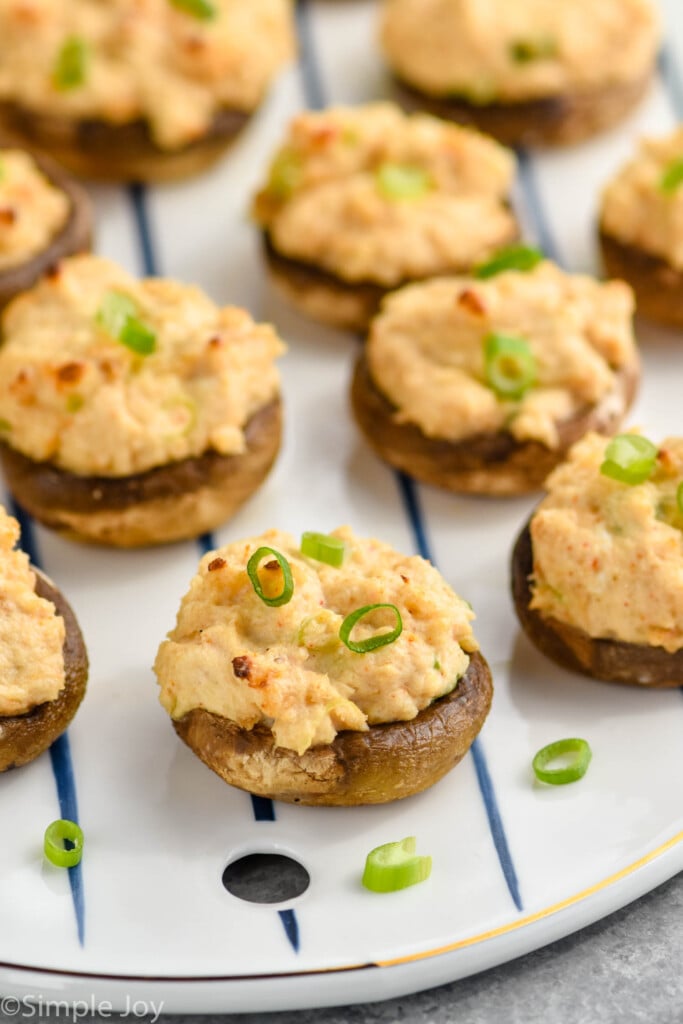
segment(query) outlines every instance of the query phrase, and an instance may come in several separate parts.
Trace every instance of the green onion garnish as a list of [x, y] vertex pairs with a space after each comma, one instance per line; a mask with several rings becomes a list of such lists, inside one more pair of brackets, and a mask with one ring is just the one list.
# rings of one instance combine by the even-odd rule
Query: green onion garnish
[[278, 153], [271, 165], [267, 187], [267, 192], [278, 200], [287, 200], [300, 184], [303, 174], [303, 164], [301, 155], [293, 149], [285, 148]]
[[676, 495], [676, 501], [678, 510], [681, 515], [683, 515], [683, 482], [680, 482], [677, 488]]
[[531, 39], [521, 39], [514, 41], [510, 44], [509, 51], [512, 60], [520, 64], [525, 64], [537, 60], [550, 58], [557, 55], [557, 43], [554, 38], [547, 36]]
[[500, 250], [488, 261], [475, 268], [474, 276], [479, 279], [487, 279], [505, 271], [511, 270], [526, 272], [533, 270], [544, 258], [543, 253], [534, 247], [523, 244], [514, 244]]
[[408, 887], [426, 880], [431, 875], [432, 857], [415, 855], [416, 837], [410, 836], [401, 841], [384, 844], [372, 850], [367, 856], [362, 879], [363, 886], [374, 892], [392, 892]]
[[55, 865], [61, 867], [72, 867], [78, 864], [82, 858], [84, 838], [82, 830], [78, 824], [72, 821], [64, 819], [60, 819], [53, 822], [47, 827], [44, 837], [44, 853], [48, 860]]
[[126, 321], [118, 337], [119, 341], [135, 353], [142, 355], [148, 355], [153, 353], [156, 348], [156, 334], [145, 324], [140, 319], [133, 317], [129, 317]]
[[143, 355], [148, 355], [155, 351], [156, 345], [156, 335], [137, 315], [138, 309], [135, 303], [130, 297], [123, 293], [115, 291], [110, 291], [105, 294], [95, 319], [98, 325], [108, 333], [134, 352]]
[[11, 425], [9, 421], [3, 418], [0, 418], [0, 431], [7, 432], [11, 431]]
[[[391, 604], [379, 603], [361, 607], [350, 614], [343, 621], [339, 630], [339, 637], [348, 649], [355, 653], [364, 654], [394, 642], [402, 634], [403, 626], [401, 615], [397, 607]], [[390, 609], [396, 617], [396, 625], [392, 630], [384, 632], [357, 642], [351, 640], [350, 635], [353, 629], [358, 622], [370, 613], [380, 609]]]
[[169, 0], [172, 6], [200, 20], [213, 20], [217, 15], [217, 11], [216, 4], [210, 0]]
[[629, 485], [634, 485], [642, 483], [650, 477], [656, 466], [657, 447], [647, 439], [639, 435], [633, 434], [622, 434], [614, 437], [607, 446], [604, 460], [600, 467], [600, 471], [603, 475]]
[[484, 358], [486, 383], [500, 398], [519, 399], [535, 384], [537, 371], [536, 362], [528, 342], [522, 338], [490, 332], [484, 339]]
[[54, 87], [61, 91], [66, 91], [83, 85], [87, 77], [89, 54], [87, 43], [81, 38], [76, 36], [71, 36], [63, 44], [57, 56], [52, 75]]
[[683, 182], [683, 158], [678, 158], [669, 163], [662, 174], [659, 183], [659, 190], [666, 194], [671, 194], [675, 192]]
[[[567, 738], [549, 744], [537, 752], [532, 763], [533, 770], [538, 780], [552, 785], [561, 785], [576, 781], [585, 775], [592, 756], [591, 748], [586, 740], [577, 738]], [[554, 761], [561, 761], [560, 767], [549, 767]]]
[[71, 414], [77, 413], [84, 406], [84, 397], [76, 393], [68, 394], [66, 401], [66, 411]]
[[[294, 586], [291, 567], [287, 559], [279, 552], [269, 546], [262, 546], [253, 553], [247, 564], [247, 572], [257, 596], [267, 605], [277, 607], [287, 604], [293, 596]], [[259, 564], [267, 555], [276, 561], [282, 573], [283, 581], [282, 592], [274, 597], [267, 596], [264, 591], [258, 574]]]
[[389, 200], [418, 199], [433, 189], [433, 181], [431, 175], [424, 169], [418, 166], [385, 162], [380, 165], [375, 172], [376, 185], [380, 193]]
[[347, 547], [344, 541], [339, 538], [317, 532], [306, 532], [302, 535], [301, 544], [301, 551], [306, 556], [334, 567], [340, 567], [343, 563], [346, 555]]

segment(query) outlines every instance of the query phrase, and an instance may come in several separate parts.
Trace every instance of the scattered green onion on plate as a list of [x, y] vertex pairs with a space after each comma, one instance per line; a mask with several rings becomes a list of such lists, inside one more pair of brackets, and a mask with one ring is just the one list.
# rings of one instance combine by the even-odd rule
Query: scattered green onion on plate
[[539, 781], [553, 785], [561, 785], [577, 781], [585, 775], [592, 757], [592, 751], [587, 741], [579, 738], [568, 738], [556, 741], [547, 745], [537, 752], [533, 759], [532, 765], [535, 776]]
[[393, 892], [420, 883], [431, 875], [432, 857], [415, 854], [416, 838], [412, 836], [401, 841], [384, 844], [372, 850], [367, 856], [362, 881], [364, 887], [374, 892]]
[[82, 830], [78, 824], [66, 819], [58, 819], [50, 824], [45, 831], [44, 840], [44, 852], [47, 859], [57, 867], [72, 867], [80, 863], [82, 857], [84, 838]]

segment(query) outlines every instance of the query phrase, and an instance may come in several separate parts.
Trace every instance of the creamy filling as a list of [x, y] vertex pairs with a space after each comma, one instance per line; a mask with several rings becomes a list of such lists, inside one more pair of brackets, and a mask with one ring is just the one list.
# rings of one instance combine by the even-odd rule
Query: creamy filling
[[65, 226], [70, 215], [70, 201], [65, 193], [53, 185], [39, 169], [29, 154], [16, 150], [0, 150], [0, 272], [21, 265], [46, 249]]
[[161, 279], [138, 280], [111, 262], [91, 255], [70, 258], [11, 305], [4, 317], [4, 342], [0, 350], [0, 434], [12, 447], [35, 461], [46, 461], [77, 474], [121, 477], [212, 451], [228, 456], [246, 451], [245, 426], [252, 415], [279, 395], [279, 377], [274, 361], [285, 349], [272, 327], [255, 323], [245, 311], [234, 307], [219, 308], [196, 287]]
[[[302, 555], [295, 540], [289, 535], [274, 530], [252, 540], [231, 544], [205, 557], [180, 607], [175, 627], [160, 647], [155, 664], [163, 707], [177, 720], [194, 709], [205, 709], [249, 730], [259, 723], [271, 728], [276, 744], [302, 753], [311, 746], [330, 743], [341, 729], [364, 731], [376, 723], [412, 720], [435, 699], [451, 691], [468, 668], [470, 653], [478, 648], [469, 625], [474, 616], [468, 604], [457, 596], [430, 563], [418, 557], [404, 557], [376, 539], [357, 539], [347, 527], [332, 533], [346, 542], [348, 553], [343, 566], [336, 568]], [[339, 639], [342, 621], [357, 608], [380, 603], [392, 604], [400, 611], [403, 631], [394, 642], [363, 655], [352, 651]], [[249, 557], [263, 544], [286, 556], [293, 574], [293, 595], [287, 604], [271, 608], [258, 596], [246, 571]], [[353, 642], [362, 641], [396, 624], [394, 613], [385, 611], [361, 620], [353, 630]], [[275, 561], [266, 559], [261, 574], [268, 595], [282, 592], [282, 572]]]

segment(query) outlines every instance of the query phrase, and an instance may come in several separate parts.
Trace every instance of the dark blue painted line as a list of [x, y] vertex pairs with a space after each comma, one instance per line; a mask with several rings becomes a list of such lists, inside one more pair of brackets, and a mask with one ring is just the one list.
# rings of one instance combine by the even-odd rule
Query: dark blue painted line
[[160, 272], [147, 201], [147, 189], [143, 184], [134, 183], [129, 186], [129, 191], [138, 235], [142, 268], [145, 275], [150, 276], [157, 276]]
[[525, 148], [517, 151], [519, 174], [528, 210], [533, 223], [533, 229], [541, 249], [546, 256], [560, 266], [564, 265], [560, 249], [545, 212], [534, 168], [532, 156]]
[[[56, 786], [61, 818], [79, 823], [75, 776], [68, 737], [65, 733], [52, 744], [50, 751], [51, 765]], [[39, 554], [34, 523], [31, 518], [15, 499], [11, 497], [10, 508], [21, 527], [21, 546], [37, 569], [42, 567]], [[79, 864], [68, 869], [69, 878], [80, 946], [84, 946], [85, 930], [85, 904], [82, 868]]]
[[299, 953], [300, 945], [300, 939], [298, 922], [294, 910], [290, 909], [287, 910], [277, 911], [281, 920], [286, 934], [294, 951]]
[[323, 82], [318, 61], [316, 57], [309, 0], [298, 0], [296, 8], [296, 16], [299, 51], [299, 64], [303, 81], [303, 90], [306, 101], [310, 109], [317, 110], [323, 109], [327, 104], [326, 91]]
[[659, 72], [665, 89], [677, 120], [683, 120], [683, 80], [680, 73], [673, 48], [669, 45], [665, 45], [660, 52], [658, 62]]
[[[68, 735], [64, 733], [53, 744], [50, 749], [51, 764], [57, 788], [61, 818], [78, 823], [78, 811], [75, 779]], [[76, 918], [79, 943], [83, 947], [85, 938], [85, 901], [82, 868], [80, 863], [68, 869], [69, 879]]]
[[257, 822], [262, 822], [267, 821], [272, 822], [276, 820], [275, 808], [274, 803], [271, 799], [251, 794], [251, 799], [254, 818]]
[[[488, 820], [490, 832], [503, 874], [511, 896], [518, 910], [522, 909], [518, 882], [491, 779], [480, 743], [476, 739], [472, 749], [477, 777]], [[327, 96], [315, 50], [309, 0], [297, 0], [297, 22], [299, 38], [299, 58], [305, 97], [311, 109], [319, 109], [327, 106]], [[417, 489], [414, 481], [403, 473], [395, 473], [401, 495], [412, 529], [417, 550], [421, 556], [435, 564], [431, 551]], [[557, 250], [544, 217], [540, 216], [542, 209], [536, 192], [536, 215], [539, 231], [539, 238], [547, 255], [551, 255]], [[532, 174], [527, 158], [526, 175]], [[544, 243], [540, 233], [547, 236]]]
[[[138, 182], [129, 186], [129, 193], [139, 242], [142, 267], [144, 274], [154, 277], [160, 273], [160, 263], [158, 259], [147, 199], [147, 188]], [[276, 816], [273, 801], [262, 797], [251, 796], [255, 821], [276, 821]], [[299, 930], [293, 911], [282, 911], [280, 915], [287, 936], [295, 951], [299, 951]], [[217, 547], [213, 533], [207, 532], [196, 539], [201, 557]]]

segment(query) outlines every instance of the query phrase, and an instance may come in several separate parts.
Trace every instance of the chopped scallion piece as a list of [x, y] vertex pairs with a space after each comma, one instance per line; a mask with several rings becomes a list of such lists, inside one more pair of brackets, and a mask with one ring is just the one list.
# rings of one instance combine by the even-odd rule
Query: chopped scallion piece
[[82, 858], [84, 838], [82, 830], [78, 824], [72, 821], [64, 819], [60, 819], [51, 823], [45, 831], [44, 840], [44, 853], [48, 860], [55, 865], [61, 867], [72, 867], [78, 864]]
[[145, 355], [151, 354], [156, 348], [156, 335], [138, 316], [138, 309], [134, 301], [130, 297], [123, 293], [115, 291], [110, 291], [105, 294], [95, 319], [99, 326], [127, 347], [138, 354]]
[[170, 0], [171, 5], [179, 10], [192, 16], [200, 20], [213, 20], [217, 15], [218, 11], [215, 3], [210, 0]]
[[657, 447], [647, 439], [637, 434], [622, 434], [614, 437], [607, 446], [605, 453], [605, 458], [600, 467], [600, 471], [603, 475], [629, 485], [634, 485], [642, 483], [650, 477], [656, 466]]
[[416, 837], [410, 836], [401, 841], [384, 844], [372, 850], [367, 856], [362, 879], [363, 886], [374, 892], [392, 892], [408, 887], [426, 880], [431, 874], [432, 860], [430, 856], [415, 855]]
[[[584, 776], [588, 768], [592, 755], [591, 748], [586, 740], [578, 738], [567, 738], [549, 744], [537, 752], [533, 759], [532, 765], [536, 778], [540, 781], [553, 785], [561, 785], [576, 781]], [[555, 767], [550, 767], [554, 762], [561, 762]]]
[[659, 188], [661, 192], [669, 195], [675, 193], [683, 182], [683, 158], [678, 158], [669, 163], [662, 174], [659, 183]]
[[314, 532], [306, 532], [302, 535], [301, 546], [301, 551], [306, 556], [334, 567], [340, 567], [344, 561], [347, 549], [345, 542], [341, 539], [333, 536]]
[[413, 165], [385, 162], [380, 165], [375, 172], [375, 177], [378, 190], [386, 198], [390, 200], [417, 199], [431, 191], [433, 187], [433, 181], [431, 176], [424, 168]]
[[81, 38], [77, 36], [71, 36], [63, 44], [57, 56], [53, 71], [53, 84], [59, 91], [66, 91], [83, 85], [87, 77], [89, 54], [87, 43]]
[[517, 400], [522, 397], [535, 383], [537, 371], [536, 362], [528, 342], [522, 338], [495, 333], [489, 333], [484, 340], [484, 364], [486, 383], [501, 398]]
[[683, 516], [683, 481], [677, 486], [676, 497], [676, 501], [679, 513]]
[[66, 409], [68, 413], [73, 414], [77, 413], [84, 406], [84, 397], [76, 393], [73, 393], [68, 395], [66, 401]]
[[[361, 607], [347, 616], [342, 623], [339, 632], [339, 637], [348, 649], [355, 653], [364, 654], [392, 643], [399, 637], [403, 629], [403, 625], [401, 615], [397, 607], [391, 604], [379, 603]], [[396, 624], [392, 630], [378, 634], [360, 641], [352, 641], [351, 632], [360, 620], [375, 611], [387, 608], [395, 614]]]
[[544, 258], [543, 254], [536, 248], [522, 244], [516, 244], [503, 248], [488, 261], [478, 266], [474, 272], [474, 276], [480, 279], [487, 279], [505, 271], [511, 270], [526, 272], [533, 270]]
[[0, 431], [7, 432], [11, 431], [11, 425], [9, 421], [3, 418], [0, 418]]
[[303, 174], [303, 166], [302, 159], [299, 153], [292, 149], [284, 148], [278, 154], [272, 162], [267, 187], [267, 191], [270, 195], [279, 200], [288, 200], [299, 185]]
[[156, 335], [149, 327], [136, 317], [129, 317], [126, 321], [119, 334], [119, 341], [132, 351], [140, 355], [148, 355], [153, 353], [156, 348]]
[[521, 39], [514, 41], [510, 44], [509, 51], [511, 57], [514, 62], [524, 64], [537, 60], [552, 58], [557, 55], [557, 42], [553, 37], [543, 36], [535, 39]]
[[[257, 596], [267, 605], [277, 607], [287, 604], [293, 596], [294, 586], [290, 564], [283, 554], [268, 546], [262, 546], [253, 553], [247, 564], [247, 572]], [[258, 572], [261, 561], [268, 556], [276, 561], [282, 574], [282, 589], [280, 593], [273, 597], [266, 594], [263, 588]]]

